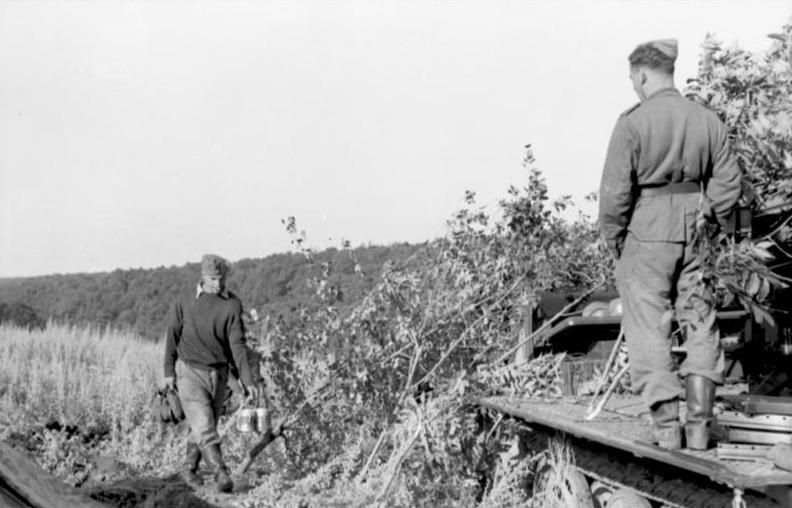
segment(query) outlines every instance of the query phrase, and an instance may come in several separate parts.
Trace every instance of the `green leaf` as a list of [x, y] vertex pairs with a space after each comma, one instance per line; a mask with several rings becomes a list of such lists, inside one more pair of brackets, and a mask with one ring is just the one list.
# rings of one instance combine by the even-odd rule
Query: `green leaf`
[[766, 262], [775, 259], [775, 256], [769, 252], [767, 248], [762, 247], [756, 244], [751, 247], [751, 252], [754, 257], [762, 261]]

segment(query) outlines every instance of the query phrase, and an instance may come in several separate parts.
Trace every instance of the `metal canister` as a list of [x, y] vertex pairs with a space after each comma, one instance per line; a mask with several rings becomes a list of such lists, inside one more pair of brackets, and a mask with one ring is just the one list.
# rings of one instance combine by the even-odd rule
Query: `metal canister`
[[255, 410], [256, 428], [258, 432], [265, 432], [270, 429], [270, 420], [268, 410], [265, 408], [258, 408]]
[[789, 328], [785, 328], [782, 332], [782, 336], [781, 341], [778, 347], [782, 355], [787, 356], [792, 355], [792, 333]]
[[254, 431], [256, 427], [256, 414], [255, 410], [251, 409], [242, 409], [239, 413], [237, 422], [237, 426], [240, 432], [246, 433]]

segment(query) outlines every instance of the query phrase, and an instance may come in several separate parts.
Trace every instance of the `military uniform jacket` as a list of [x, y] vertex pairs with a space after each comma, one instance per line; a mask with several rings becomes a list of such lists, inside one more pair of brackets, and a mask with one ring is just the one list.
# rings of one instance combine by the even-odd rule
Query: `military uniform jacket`
[[[685, 98], [674, 88], [665, 88], [654, 93], [641, 103], [622, 114], [616, 124], [609, 144], [600, 187], [599, 210], [600, 230], [610, 249], [619, 253], [628, 231], [640, 241], [689, 242], [693, 234], [697, 215], [702, 205], [708, 206], [722, 225], [732, 212], [741, 194], [741, 173], [735, 158], [730, 151], [726, 127], [713, 112]], [[642, 189], [664, 187], [667, 183], [698, 182], [703, 193], [662, 193], [641, 196]]]

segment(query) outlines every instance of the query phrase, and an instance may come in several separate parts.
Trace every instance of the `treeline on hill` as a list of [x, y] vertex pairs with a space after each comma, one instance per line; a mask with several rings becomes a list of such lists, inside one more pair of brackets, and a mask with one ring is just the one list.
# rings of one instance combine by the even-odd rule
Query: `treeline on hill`
[[[47, 319], [67, 323], [87, 323], [133, 330], [153, 340], [163, 334], [169, 308], [175, 296], [181, 291], [196, 284], [201, 270], [197, 262], [182, 266], [121, 270], [101, 273], [63, 274], [24, 278], [0, 279], [0, 322], [10, 322], [23, 326], [39, 326]], [[262, 316], [277, 320], [287, 319], [312, 299], [314, 290], [306, 282], [313, 272], [312, 262], [334, 267], [327, 282], [338, 289], [334, 292], [342, 309], [356, 303], [373, 285], [386, 261], [403, 262], [418, 250], [420, 246], [402, 243], [388, 246], [369, 246], [343, 250], [331, 248], [315, 254], [311, 261], [301, 254], [283, 253], [255, 259], [246, 258], [233, 263], [227, 286], [241, 298], [245, 309], [256, 309]]]

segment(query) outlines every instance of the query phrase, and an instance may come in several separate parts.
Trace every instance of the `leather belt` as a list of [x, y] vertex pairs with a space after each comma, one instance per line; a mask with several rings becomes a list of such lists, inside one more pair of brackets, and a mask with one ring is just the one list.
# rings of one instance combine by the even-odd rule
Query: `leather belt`
[[701, 189], [700, 183], [696, 182], [680, 182], [676, 183], [670, 183], [654, 186], [641, 187], [639, 195], [642, 197], [648, 197], [662, 195], [698, 193]]

